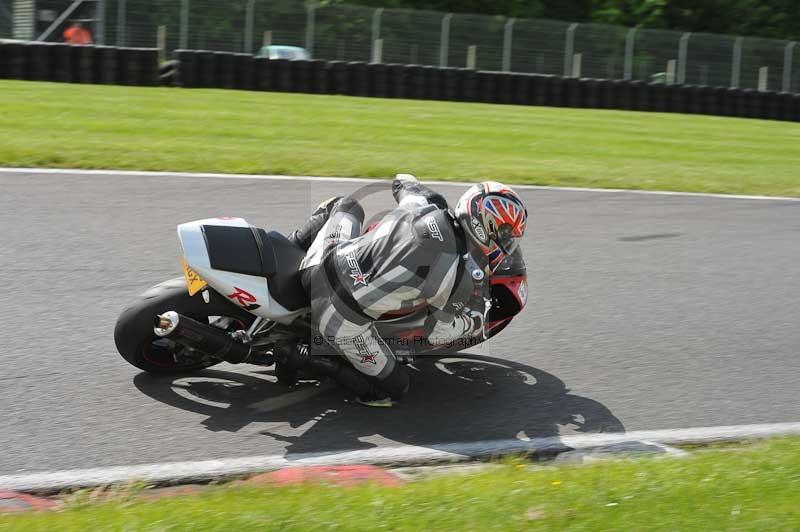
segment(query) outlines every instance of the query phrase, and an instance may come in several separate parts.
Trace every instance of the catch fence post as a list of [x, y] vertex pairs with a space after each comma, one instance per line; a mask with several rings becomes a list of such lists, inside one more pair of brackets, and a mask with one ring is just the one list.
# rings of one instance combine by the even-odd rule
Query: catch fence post
[[625, 47], [624, 70], [623, 78], [626, 80], [633, 80], [633, 60], [635, 45], [635, 37], [637, 29], [633, 28], [627, 32], [625, 40]]
[[503, 52], [502, 65], [502, 70], [505, 72], [511, 72], [511, 58], [513, 42], [513, 28], [516, 18], [511, 18], [505, 23], [504, 30]]
[[676, 74], [676, 59], [670, 59], [667, 63], [667, 67], [666, 71], [665, 82], [666, 85], [671, 85], [675, 84]]
[[783, 77], [782, 92], [788, 93], [791, 92], [791, 86], [792, 66], [794, 49], [798, 43], [793, 41], [787, 44], [784, 55]]
[[476, 68], [477, 49], [477, 45], [469, 45], [467, 51], [466, 68], [470, 70], [475, 70]]
[[577, 53], [573, 55], [572, 66], [570, 74], [570, 78], [581, 78], [582, 62], [582, 53]]
[[573, 23], [566, 29], [566, 37], [564, 57], [564, 66], [563, 77], [570, 77], [572, 70], [574, 51], [574, 42], [576, 30], [578, 26], [578, 23]]
[[768, 74], [769, 70], [767, 66], [761, 66], [758, 71], [758, 92], [766, 92], [768, 89]]
[[371, 32], [372, 30], [371, 49], [371, 63], [381, 63], [382, 47], [383, 43], [380, 35], [381, 23], [381, 19], [384, 8], [380, 7], [373, 11]]
[[105, 0], [97, 0], [96, 7], [96, 17], [95, 38], [96, 44], [101, 45], [105, 45], [105, 21], [106, 9]]
[[166, 61], [166, 36], [167, 28], [164, 24], [157, 27], [157, 39], [158, 59], [159, 63]]
[[188, 49], [188, 40], [189, 18], [189, 11], [190, 7], [189, 4], [190, 0], [181, 0], [180, 25], [180, 48], [185, 50]]
[[116, 45], [123, 48], [126, 44], [126, 0], [117, 0], [117, 34]]
[[310, 58], [314, 58], [314, 46], [315, 24], [315, 12], [317, 7], [314, 3], [307, 6], [306, 30], [305, 41], [305, 46]]
[[737, 37], [734, 44], [733, 53], [731, 83], [731, 88], [739, 88], [741, 69], [743, 38], [741, 37]]
[[677, 78], [677, 84], [682, 85], [686, 83], [686, 67], [688, 55], [688, 44], [691, 36], [691, 32], [684, 32], [680, 38], [679, 44]]
[[246, 8], [245, 26], [245, 30], [243, 48], [243, 52], [247, 54], [251, 54], [253, 50], [253, 35], [255, 0], [248, 0]]
[[439, 67], [447, 67], [448, 60], [449, 46], [450, 24], [452, 17], [451, 12], [444, 15], [441, 23], [440, 46], [440, 50]]

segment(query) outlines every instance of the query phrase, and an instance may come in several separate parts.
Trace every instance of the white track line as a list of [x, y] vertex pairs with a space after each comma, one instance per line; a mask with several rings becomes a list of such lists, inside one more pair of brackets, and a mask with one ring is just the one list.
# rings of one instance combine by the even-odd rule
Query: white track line
[[95, 486], [136, 481], [155, 483], [178, 483], [255, 473], [302, 465], [352, 465], [365, 464], [411, 466], [462, 461], [518, 453], [555, 453], [572, 449], [587, 449], [633, 441], [655, 442], [661, 444], [692, 444], [760, 438], [785, 435], [800, 435], [800, 423], [778, 423], [661, 430], [636, 431], [625, 433], [589, 434], [519, 440], [503, 440], [435, 445], [426, 447], [409, 445], [332, 453], [313, 453], [283, 456], [275, 455], [186, 462], [126, 466], [0, 476], [0, 489], [53, 492], [69, 488]]
[[[67, 175], [79, 177], [93, 176], [132, 177], [140, 176], [149, 177], [222, 179], [240, 179], [282, 181], [313, 181], [351, 183], [373, 183], [387, 180], [381, 179], [337, 177], [266, 175], [209, 173], [169, 172], [139, 171], [62, 169], [43, 168], [0, 168], [0, 175], [7, 174], [26, 174]], [[619, 189], [589, 188], [513, 184], [514, 189], [527, 190], [546, 190], [599, 193], [617, 193], [708, 198], [800, 202], [800, 198], [796, 197], [763, 196], [755, 195], [731, 195], [727, 194]], [[424, 183], [440, 186], [457, 186], [461, 187], [470, 186], [475, 183], [448, 181], [424, 181]]]

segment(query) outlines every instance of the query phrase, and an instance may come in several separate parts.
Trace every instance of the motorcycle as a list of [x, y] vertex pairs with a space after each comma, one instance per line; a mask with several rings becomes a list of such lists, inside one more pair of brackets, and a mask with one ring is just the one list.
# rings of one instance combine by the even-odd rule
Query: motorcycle
[[[281, 346], [300, 344], [301, 350], [327, 343], [312, 327], [308, 297], [301, 284], [299, 267], [306, 253], [279, 232], [254, 227], [242, 218], [222, 217], [180, 224], [177, 230], [182, 249], [183, 276], [165, 281], [147, 290], [123, 310], [116, 323], [114, 334], [116, 346], [122, 357], [133, 366], [150, 373], [180, 373], [207, 368], [222, 362], [273, 365]], [[491, 278], [491, 307], [487, 313], [483, 340], [498, 335], [524, 307], [527, 299], [527, 278], [525, 265], [520, 250], [510, 256]], [[407, 315], [378, 321], [374, 324], [402, 364], [411, 364], [419, 356], [441, 357], [463, 349], [463, 344], [439, 345], [425, 341], [424, 326], [425, 310]], [[356, 380], [364, 378], [348, 362], [331, 351], [330, 355], [307, 357], [301, 372], [315, 378], [337, 375]], [[283, 384], [292, 385], [299, 378], [297, 369], [283, 360], [284, 371], [276, 364], [276, 375]]]

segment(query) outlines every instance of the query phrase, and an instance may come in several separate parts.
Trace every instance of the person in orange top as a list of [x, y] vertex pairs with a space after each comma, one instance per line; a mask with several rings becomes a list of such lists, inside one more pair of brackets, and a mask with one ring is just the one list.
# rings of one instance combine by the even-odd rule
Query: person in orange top
[[90, 31], [82, 26], [82, 22], [75, 21], [64, 31], [63, 36], [66, 43], [76, 45], [84, 45], [93, 43], [92, 35]]

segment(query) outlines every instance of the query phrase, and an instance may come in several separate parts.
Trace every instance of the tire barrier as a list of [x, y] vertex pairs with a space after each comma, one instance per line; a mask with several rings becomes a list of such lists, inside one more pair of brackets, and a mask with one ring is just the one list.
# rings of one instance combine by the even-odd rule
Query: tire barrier
[[457, 68], [444, 68], [441, 72], [442, 76], [441, 97], [442, 100], [453, 101], [459, 101], [463, 99], [460, 89], [463, 85], [462, 70]]
[[389, 64], [387, 67], [387, 82], [388, 96], [392, 98], [406, 98], [407, 74], [408, 67], [406, 65], [398, 64]]
[[275, 77], [273, 66], [273, 61], [268, 59], [260, 58], [256, 60], [255, 69], [255, 75], [256, 79], [255, 81], [256, 89], [260, 91], [269, 91], [276, 90], [273, 88]]
[[717, 87], [668, 85], [638, 81], [566, 78], [535, 74], [477, 71], [463, 68], [440, 68], [431, 66], [314, 60], [302, 61], [256, 58], [248, 54], [215, 52], [200, 50], [175, 50], [174, 59], [159, 65], [157, 49], [106, 46], [78, 46], [50, 43], [9, 41], [0, 43], [0, 79], [154, 86], [160, 84], [192, 88], [211, 88], [347, 95], [369, 97], [441, 100], [506, 104], [684, 113], [792, 121], [800, 121], [800, 94]]
[[51, 45], [47, 44], [35, 43], [37, 44], [26, 44], [26, 60], [28, 64], [25, 79], [36, 81], [54, 81], [51, 75], [52, 71], [50, 67], [49, 54]]
[[224, 52], [214, 52], [215, 60], [216, 73], [218, 81], [217, 87], [225, 89], [232, 89], [235, 85], [235, 71], [236, 65], [235, 54]]
[[583, 102], [582, 96], [581, 80], [574, 78], [565, 80], [566, 106], [576, 108], [581, 107]]
[[651, 103], [650, 105], [651, 95], [650, 86], [645, 82], [640, 80], [631, 82], [631, 92], [633, 103], [633, 110], [642, 111], [646, 111], [650, 109]]
[[349, 79], [351, 80], [348, 87], [349, 90], [344, 94], [363, 97], [370, 96], [370, 83], [368, 65], [363, 62], [349, 62], [346, 67], [350, 73]]
[[311, 92], [319, 94], [326, 94], [328, 91], [329, 82], [328, 81], [328, 75], [327, 62], [320, 60], [309, 61], [309, 78], [312, 88]]
[[425, 83], [425, 67], [418, 65], [410, 65], [407, 70], [406, 77], [406, 98], [415, 99], [424, 99], [427, 97], [427, 93]]
[[431, 66], [424, 66], [424, 84], [426, 88], [426, 93], [425, 98], [431, 100], [439, 100], [443, 99], [442, 93], [443, 93], [442, 89], [443, 81], [442, 70], [443, 69]]
[[549, 77], [534, 76], [532, 79], [532, 86], [531, 90], [533, 99], [532, 104], [538, 106], [545, 106], [549, 105]]
[[342, 95], [349, 94], [349, 73], [346, 62], [340, 61], [333, 61], [329, 63], [330, 70], [329, 74], [330, 86], [329, 93]]
[[14, 42], [0, 45], [3, 49], [0, 49], [0, 61], [2, 61], [0, 73], [0, 78], [13, 79], [26, 79], [26, 67], [29, 63], [26, 59], [26, 47], [21, 43]]
[[497, 102], [504, 104], [512, 104], [514, 99], [515, 85], [517, 76], [509, 73], [494, 73], [493, 75], [497, 93]]
[[512, 93], [513, 100], [511, 103], [518, 105], [529, 105], [531, 102], [531, 75], [527, 75], [523, 76], [514, 76], [515, 82], [513, 88], [513, 95]]
[[126, 85], [143, 86], [154, 86], [158, 84], [159, 80], [158, 49], [134, 48], [117, 48], [118, 58], [119, 83]]
[[493, 76], [491, 72], [480, 71], [476, 72], [477, 94], [477, 101], [487, 103], [498, 102], [497, 94]]
[[87, 84], [96, 82], [96, 69], [94, 68], [97, 52], [97, 48], [90, 46], [75, 46], [73, 49], [73, 81]]
[[199, 75], [198, 71], [199, 65], [198, 58], [198, 54], [188, 50], [176, 50], [175, 55], [177, 59], [178, 66], [177, 85], [189, 88], [194, 88], [199, 86]]
[[119, 66], [119, 59], [118, 48], [102, 46], [97, 48], [95, 76], [96, 83], [109, 84], [115, 84], [120, 83]]
[[49, 60], [50, 64], [49, 68], [52, 73], [52, 81], [61, 82], [73, 82], [72, 69], [72, 47], [65, 44], [52, 44], [50, 48]]
[[475, 70], [465, 69], [463, 73], [463, 85], [460, 92], [462, 101], [473, 102], [478, 100], [478, 90], [477, 73]]
[[388, 69], [386, 64], [377, 63], [368, 65], [369, 72], [369, 76], [372, 81], [372, 89], [371, 96], [381, 98], [385, 98], [389, 97], [388, 80]]

